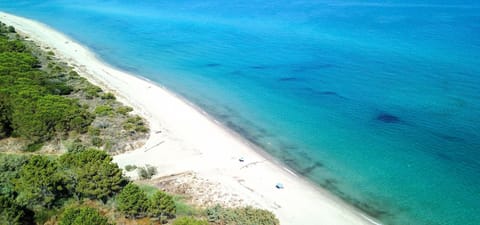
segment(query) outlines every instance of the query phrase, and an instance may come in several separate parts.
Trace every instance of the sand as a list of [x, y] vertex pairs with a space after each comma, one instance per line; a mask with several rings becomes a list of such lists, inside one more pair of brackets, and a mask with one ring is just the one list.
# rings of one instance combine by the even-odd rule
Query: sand
[[[282, 225], [311, 225], [326, 224], [330, 225], [353, 224], [372, 224], [376, 223], [326, 191], [315, 186], [262, 154], [253, 146], [240, 137], [224, 127], [201, 110], [157, 84], [114, 68], [99, 60], [90, 50], [68, 37], [43, 24], [27, 19], [0, 12], [0, 21], [13, 26], [20, 32], [44, 48], [50, 48], [56, 56], [72, 65], [80, 74], [101, 87], [116, 94], [118, 100], [133, 107], [135, 112], [143, 116], [148, 120], [151, 130], [150, 137], [144, 147], [113, 157], [122, 169], [126, 165], [142, 165], [149, 164], [158, 168], [157, 177], [167, 176], [172, 174], [187, 173], [203, 182], [193, 182], [204, 186], [208, 183], [208, 188], [202, 193], [215, 201], [229, 205], [231, 201], [241, 205], [250, 205], [270, 210], [276, 214]], [[274, 186], [279, 182], [283, 183], [285, 189], [278, 189]], [[242, 156], [245, 162], [239, 161]]]

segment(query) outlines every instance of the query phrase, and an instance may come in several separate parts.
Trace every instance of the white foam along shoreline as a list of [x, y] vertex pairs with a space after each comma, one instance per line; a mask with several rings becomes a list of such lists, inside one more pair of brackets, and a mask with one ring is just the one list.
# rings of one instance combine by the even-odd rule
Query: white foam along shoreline
[[[20, 32], [44, 48], [48, 47], [60, 58], [76, 69], [80, 74], [99, 86], [114, 93], [119, 100], [132, 107], [148, 120], [151, 130], [150, 137], [144, 147], [114, 157], [121, 168], [127, 165], [141, 165], [150, 164], [158, 168], [159, 176], [188, 172], [193, 173], [197, 176], [214, 184], [209, 193], [218, 193], [218, 200], [239, 199], [244, 205], [250, 205], [273, 211], [283, 225], [313, 225], [324, 224], [331, 225], [354, 224], [379, 224], [324, 190], [319, 188], [275, 162], [263, 153], [261, 154], [250, 144], [183, 99], [152, 82], [114, 68], [101, 61], [89, 50], [70, 38], [39, 22], [0, 12], [0, 21], [13, 26]], [[275, 186], [279, 181], [285, 185], [285, 189], [276, 189]], [[238, 161], [242, 157], [244, 162]]]

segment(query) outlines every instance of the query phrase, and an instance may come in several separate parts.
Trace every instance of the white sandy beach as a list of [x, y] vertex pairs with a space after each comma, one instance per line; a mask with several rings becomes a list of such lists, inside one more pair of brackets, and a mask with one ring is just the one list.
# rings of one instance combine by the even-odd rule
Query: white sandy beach
[[[159, 176], [188, 172], [212, 184], [212, 193], [216, 193], [227, 199], [240, 199], [242, 204], [251, 205], [273, 211], [284, 225], [313, 225], [370, 224], [374, 223], [359, 212], [325, 191], [318, 188], [258, 153], [251, 145], [216, 122], [190, 104], [158, 85], [130, 74], [118, 70], [100, 61], [91, 51], [64, 35], [38, 22], [0, 12], [0, 21], [15, 28], [43, 47], [50, 47], [58, 57], [62, 58], [92, 82], [116, 94], [119, 100], [132, 107], [149, 121], [151, 133], [146, 145], [139, 149], [116, 156], [115, 160], [122, 169], [125, 165], [141, 165], [150, 164], [158, 168]], [[277, 181], [285, 185], [284, 189], [275, 189]], [[240, 157], [244, 158], [246, 162], [239, 162]]]

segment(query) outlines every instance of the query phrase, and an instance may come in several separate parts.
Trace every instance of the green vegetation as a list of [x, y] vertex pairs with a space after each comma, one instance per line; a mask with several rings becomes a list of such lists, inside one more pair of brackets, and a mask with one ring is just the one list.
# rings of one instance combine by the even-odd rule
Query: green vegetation
[[29, 211], [15, 202], [13, 199], [6, 196], [0, 195], [0, 221], [5, 222], [5, 224], [10, 225], [30, 224], [31, 222], [31, 218], [29, 218]]
[[[22, 144], [18, 150], [11, 150], [4, 146], [0, 146], [8, 154], [0, 153], [0, 224], [14, 225], [37, 224], [77, 225], [84, 224], [98, 225], [121, 224], [157, 224], [172, 223], [178, 225], [205, 225], [210, 223], [203, 219], [207, 215], [212, 224], [247, 224], [252, 225], [279, 224], [270, 212], [250, 208], [240, 209], [213, 208], [206, 213], [187, 204], [178, 196], [172, 196], [151, 186], [139, 186], [130, 182], [123, 176], [122, 171], [107, 152], [92, 147], [92, 145], [113, 152], [122, 151], [122, 144], [145, 136], [149, 129], [141, 117], [129, 114], [132, 108], [121, 105], [111, 93], [103, 93], [101, 89], [89, 83], [66, 65], [52, 60], [53, 53], [42, 52], [20, 39], [13, 28], [0, 23], [0, 144], [11, 140]], [[147, 165], [138, 169], [140, 178], [149, 179], [158, 172], [155, 167]], [[55, 142], [67, 153], [56, 151], [43, 151], [44, 146], [52, 146]], [[126, 170], [135, 170], [136, 166], [126, 166]], [[188, 216], [172, 221], [177, 215]], [[237, 220], [242, 223], [231, 222]]]
[[16, 33], [15, 28], [12, 26], [8, 26], [8, 32], [11, 33]]
[[208, 221], [214, 224], [218, 224], [247, 225], [253, 224], [258, 225], [278, 225], [279, 223], [278, 219], [276, 218], [274, 214], [266, 210], [258, 209], [250, 207], [234, 208], [223, 208], [218, 205], [216, 207], [210, 208], [206, 210]]
[[95, 114], [99, 116], [104, 116], [111, 115], [113, 111], [112, 107], [111, 107], [107, 105], [101, 105], [103, 106], [98, 106], [95, 110]]
[[148, 132], [148, 128], [146, 127], [144, 122], [142, 118], [138, 116], [134, 116], [136, 117], [131, 117], [126, 120], [123, 125], [123, 128], [128, 131], [133, 132]]
[[127, 106], [122, 106], [118, 108], [117, 111], [119, 113], [123, 115], [127, 115], [128, 113], [133, 111], [133, 109], [131, 107]]
[[41, 224], [57, 213], [64, 206], [65, 202], [72, 200], [80, 200], [84, 198], [97, 199], [101, 200], [105, 202], [119, 192], [126, 182], [122, 176], [121, 171], [116, 164], [111, 162], [111, 156], [100, 150], [89, 149], [84, 151], [72, 152], [65, 154], [60, 157], [48, 157], [40, 155], [26, 156], [21, 156], [10, 154], [4, 154], [0, 155], [0, 198], [3, 210], [0, 215], [5, 218], [13, 218], [12, 221], [24, 221], [30, 218], [35, 218], [36, 222]]
[[133, 165], [126, 165], [125, 168], [126, 171], [129, 172], [133, 171], [133, 170], [137, 169], [137, 166]]
[[29, 140], [33, 143], [43, 142], [49, 140], [55, 136], [65, 134], [71, 131], [75, 131], [80, 133], [85, 132], [87, 127], [93, 120], [93, 116], [79, 104], [78, 100], [65, 97], [64, 95], [68, 94], [74, 89], [66, 85], [60, 77], [53, 76], [40, 69], [40, 63], [34, 55], [30, 52], [22, 41], [14, 39], [10, 39], [6, 34], [0, 33], [0, 40], [0, 138], [15, 136]]
[[157, 191], [150, 199], [150, 205], [148, 210], [148, 214], [152, 217], [160, 219], [164, 217], [167, 218], [174, 218], [176, 213], [176, 206], [174, 201], [173, 200], [172, 196], [169, 195], [162, 191]]
[[178, 219], [176, 219], [173, 223], [173, 225], [209, 225], [209, 224], [206, 220], [202, 220], [196, 219], [192, 217], [182, 217]]
[[[129, 147], [128, 142], [146, 137], [148, 129], [144, 121], [140, 116], [129, 115], [133, 108], [121, 104], [115, 100], [115, 96], [111, 93], [104, 93], [102, 89], [90, 83], [65, 63], [52, 58], [56, 54], [52, 51], [45, 52], [39, 49], [35, 44], [21, 39], [19, 35], [13, 34], [14, 28], [0, 23], [0, 140], [11, 137], [20, 138], [27, 141], [21, 149], [28, 152], [34, 152], [42, 150], [43, 146], [51, 146], [52, 142], [58, 150], [62, 149], [60, 142], [75, 139], [82, 140], [84, 146], [102, 148], [109, 151], [116, 151], [121, 152]], [[97, 129], [91, 132], [91, 128]]]
[[33, 210], [39, 208], [44, 208], [51, 209], [53, 205], [64, 197], [68, 195], [67, 184], [67, 176], [60, 171], [60, 166], [56, 160], [52, 160], [44, 156], [32, 156], [20, 169], [18, 178], [13, 180], [15, 187], [14, 189], [17, 194], [16, 201], [22, 205], [29, 206]]
[[179, 216], [194, 216], [203, 214], [203, 212], [202, 210], [191, 205], [187, 203], [184, 197], [176, 195], [176, 196], [173, 197], [174, 203], [175, 201], [176, 210], [176, 214]]
[[68, 174], [71, 180], [69, 186], [73, 193], [78, 197], [88, 198], [105, 202], [122, 188], [122, 184], [126, 183], [125, 179], [122, 176], [122, 171], [116, 164], [112, 163], [112, 157], [103, 151], [93, 149], [90, 149], [78, 152], [72, 152], [62, 155], [59, 160], [63, 167], [63, 171]]
[[150, 179], [156, 174], [157, 174], [157, 168], [150, 165], [146, 164], [145, 167], [138, 167], [137, 169], [139, 178], [142, 179]]
[[60, 220], [59, 225], [86, 225], [84, 224], [93, 225], [110, 225], [107, 218], [103, 216], [99, 213], [97, 209], [88, 207], [79, 207], [81, 208], [74, 207], [76, 208], [72, 207], [71, 208], [67, 208], [62, 215], [61, 219]]
[[122, 212], [127, 216], [131, 218], [145, 217], [148, 209], [148, 199], [144, 191], [142, 190], [136, 185], [130, 182], [120, 193], [117, 197], [116, 201], [118, 209]]
[[107, 99], [115, 100], [117, 98], [113, 95], [115, 94], [110, 93], [106, 93], [102, 95], [101, 98], [102, 99], [106, 100]]
[[85, 91], [87, 99], [93, 99], [94, 97], [98, 97], [100, 92], [102, 92], [101, 88], [98, 87], [93, 85], [89, 85], [84, 91]]

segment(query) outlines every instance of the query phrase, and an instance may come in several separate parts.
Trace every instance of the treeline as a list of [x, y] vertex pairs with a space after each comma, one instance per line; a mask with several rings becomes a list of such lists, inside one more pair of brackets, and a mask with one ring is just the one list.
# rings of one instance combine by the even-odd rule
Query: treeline
[[14, 31], [14, 29], [6, 28], [2, 23], [0, 31], [0, 139], [11, 136], [21, 137], [34, 143], [39, 143], [50, 139], [56, 135], [63, 135], [73, 130], [81, 133], [86, 132], [89, 125], [95, 117], [90, 113], [76, 100], [63, 96], [70, 94], [74, 89], [67, 85], [61, 74], [53, 75], [41, 70], [41, 64], [33, 54], [27, 49], [26, 45], [19, 40], [10, 38], [8, 33], [4, 32]]
[[70, 66], [56, 57], [54, 52], [41, 50], [35, 43], [23, 40], [21, 36], [15, 33], [15, 29], [0, 23], [0, 140], [9, 137], [19, 137], [23, 143], [16, 146], [15, 150], [0, 147], [0, 151], [17, 151], [21, 150], [31, 152], [39, 150], [45, 145], [52, 151], [65, 150], [61, 143], [65, 143], [69, 148], [81, 145], [85, 148], [92, 147], [99, 148], [113, 153], [117, 153], [132, 149], [132, 142], [140, 141], [148, 136], [149, 130], [144, 119], [131, 113], [133, 109], [118, 102], [112, 93], [105, 92], [82, 77]]
[[136, 185], [127, 181], [122, 174], [122, 170], [112, 161], [112, 157], [102, 150], [88, 149], [81, 151], [68, 153], [56, 158], [39, 155], [29, 156], [0, 154], [0, 222], [11, 224], [34, 224], [34, 222], [41, 224], [48, 220], [52, 214], [64, 211], [59, 220], [61, 224], [74, 224], [77, 220], [85, 224], [84, 219], [96, 217], [95, 220], [108, 222], [108, 220], [99, 214], [98, 210], [86, 207], [71, 207], [72, 203], [88, 200], [98, 201], [104, 204], [110, 201], [115, 201], [116, 208], [126, 216], [133, 219], [147, 217], [167, 220], [175, 217], [176, 207], [172, 197], [164, 192], [158, 191], [150, 198]]
[[[83, 224], [96, 225], [106, 225], [116, 221], [102, 214], [99, 209], [112, 207], [123, 215], [115, 219], [128, 218], [132, 220], [148, 218], [154, 224], [164, 224], [178, 217], [177, 204], [172, 196], [162, 191], [157, 190], [148, 194], [137, 185], [128, 181], [123, 175], [122, 171], [106, 152], [94, 149], [86, 150], [69, 152], [56, 158], [39, 155], [26, 155], [0, 154], [0, 224], [16, 225], [35, 224], [43, 224], [48, 221], [56, 221], [61, 225], [79, 225]], [[174, 220], [173, 224], [195, 225], [222, 224], [239, 225], [275, 225], [280, 224], [275, 216], [268, 211], [249, 207], [230, 209], [217, 206], [194, 214], [198, 218], [182, 216], [178, 219]], [[82, 203], [86, 201], [97, 201], [99, 206], [89, 207]]]

